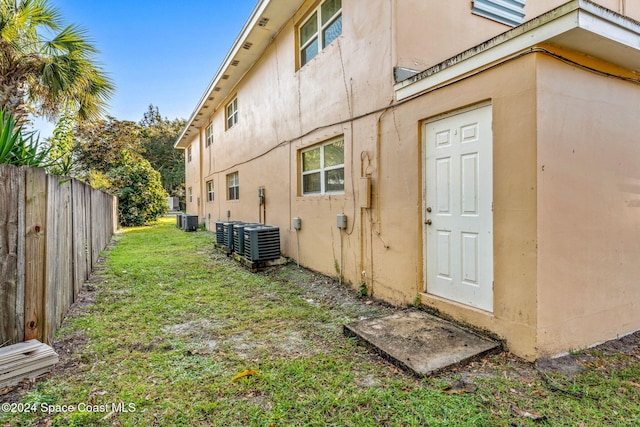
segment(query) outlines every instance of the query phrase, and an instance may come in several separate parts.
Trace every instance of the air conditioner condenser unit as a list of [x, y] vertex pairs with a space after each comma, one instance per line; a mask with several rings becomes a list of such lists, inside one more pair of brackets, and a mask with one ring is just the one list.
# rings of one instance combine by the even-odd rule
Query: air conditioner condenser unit
[[277, 259], [280, 257], [280, 237], [279, 228], [274, 226], [261, 226], [257, 227], [244, 227], [244, 254], [247, 259], [253, 262]]
[[244, 256], [244, 232], [245, 228], [250, 227], [259, 227], [263, 224], [255, 223], [239, 223], [233, 225], [233, 248], [234, 252]]
[[196, 215], [185, 215], [184, 214], [182, 222], [183, 220], [182, 229], [185, 231], [197, 231], [198, 227], [198, 216]]

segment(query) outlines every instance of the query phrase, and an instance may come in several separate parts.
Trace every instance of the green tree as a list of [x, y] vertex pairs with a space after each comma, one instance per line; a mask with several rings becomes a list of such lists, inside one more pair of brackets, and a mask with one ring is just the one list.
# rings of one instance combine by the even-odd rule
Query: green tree
[[51, 165], [48, 168], [48, 172], [57, 175], [73, 175], [74, 160], [75, 135], [75, 120], [73, 114], [70, 109], [64, 109], [54, 128], [52, 137], [49, 140], [50, 147], [49, 156]]
[[143, 156], [145, 150], [142, 143], [143, 126], [131, 121], [121, 121], [109, 116], [107, 119], [82, 124], [76, 127], [77, 146], [76, 153], [77, 159], [83, 178], [95, 188], [102, 189], [118, 197], [120, 222], [123, 226], [136, 226], [155, 220], [168, 210], [167, 194], [162, 185], [161, 176]]
[[82, 121], [96, 118], [101, 115], [106, 104], [114, 89], [112, 82], [100, 68], [93, 57], [98, 52], [88, 39], [85, 31], [74, 25], [63, 26], [60, 13], [45, 0], [0, 0], [0, 107], [12, 113], [19, 123], [26, 121], [28, 112], [32, 112], [52, 120], [59, 115], [61, 106], [72, 105], [77, 119]]
[[109, 116], [105, 119], [81, 124], [76, 128], [75, 135], [78, 140], [77, 153], [78, 161], [85, 173], [93, 170], [106, 173], [118, 164], [121, 159], [121, 151], [125, 151], [141, 155], [145, 152], [141, 144], [141, 127], [133, 121], [121, 121]]
[[161, 175], [163, 187], [172, 196], [183, 196], [185, 169], [183, 150], [177, 150], [172, 146], [187, 122], [183, 119], [170, 120], [162, 118], [157, 107], [150, 105], [139, 124], [141, 128], [141, 145], [144, 150], [144, 156]]
[[106, 173], [105, 177], [109, 180], [112, 192], [118, 197], [118, 204], [120, 223], [125, 226], [138, 226], [156, 220], [168, 210], [167, 199], [168, 195], [162, 186], [159, 172], [153, 169], [150, 163], [138, 154], [123, 150], [120, 154], [120, 159], [111, 170]]

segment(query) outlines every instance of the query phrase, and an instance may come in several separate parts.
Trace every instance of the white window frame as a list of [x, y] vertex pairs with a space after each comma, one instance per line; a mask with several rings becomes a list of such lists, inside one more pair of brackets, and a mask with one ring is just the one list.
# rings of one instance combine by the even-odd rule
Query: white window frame
[[[298, 26], [299, 55], [300, 67], [301, 67], [308, 63], [316, 56], [327, 46], [332, 42], [326, 43], [325, 38], [325, 30], [336, 22], [337, 19], [341, 19], [342, 15], [342, 4], [340, 4], [340, 8], [329, 18], [328, 18], [323, 26], [322, 21], [322, 6], [329, 0], [325, 0], [315, 9], [310, 13], [308, 18]], [[314, 18], [317, 20], [316, 27], [316, 33], [312, 36], [306, 42], [302, 43], [302, 28]], [[303, 51], [317, 40], [317, 52], [312, 58], [303, 58]], [[335, 40], [339, 36], [337, 36], [331, 41]]]
[[227, 175], [227, 200], [239, 200], [239, 172], [234, 172]]
[[[326, 190], [325, 174], [327, 171], [343, 169], [343, 180], [344, 178], [344, 170], [345, 166], [344, 159], [344, 138], [342, 137], [302, 150], [300, 153], [300, 184], [301, 188], [300, 192], [303, 196], [307, 196], [329, 194], [339, 194], [344, 193], [344, 182], [342, 190], [332, 190], [330, 191]], [[325, 167], [325, 147], [340, 141], [343, 143], [343, 163], [341, 164]], [[320, 148], [320, 168], [307, 171], [304, 171], [304, 153], [315, 150]], [[321, 186], [320, 191], [304, 192], [304, 176], [320, 173], [320, 184]]]
[[212, 203], [215, 199], [215, 187], [214, 182], [215, 181], [211, 180], [206, 182], [206, 186], [207, 184], [207, 201]]
[[189, 198], [189, 202], [192, 203], [193, 201], [193, 188], [191, 187], [188, 188]]
[[192, 147], [190, 144], [189, 147], [187, 149], [187, 158], [188, 162], [191, 162], [192, 160]]
[[238, 123], [238, 102], [237, 97], [234, 97], [233, 100], [228, 103], [225, 108], [226, 114], [226, 119], [227, 129], [230, 129]]
[[211, 145], [213, 142], [213, 123], [211, 123], [206, 127], [205, 131], [206, 141], [206, 145], [207, 147]]

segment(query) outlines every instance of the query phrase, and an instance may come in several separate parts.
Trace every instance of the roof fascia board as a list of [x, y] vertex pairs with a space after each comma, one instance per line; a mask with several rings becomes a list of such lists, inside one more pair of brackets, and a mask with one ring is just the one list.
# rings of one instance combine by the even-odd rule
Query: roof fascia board
[[246, 22], [223, 61], [216, 73], [210, 82], [207, 88], [187, 122], [183, 130], [174, 144], [174, 148], [186, 148], [186, 141], [183, 141], [188, 130], [196, 118], [198, 113], [204, 106], [216, 86], [220, 81], [225, 72], [231, 65], [232, 60], [237, 54], [248, 37], [250, 33], [256, 26], [261, 16], [272, 0], [261, 0], [254, 8], [249, 18]]
[[517, 54], [540, 43], [546, 42], [554, 37], [578, 28], [600, 35], [618, 43], [640, 50], [640, 24], [634, 21], [586, 0], [575, 0], [527, 22], [463, 53], [426, 70], [411, 78], [394, 86], [397, 100], [402, 100], [440, 85], [503, 59]]
[[[599, 35], [623, 45], [636, 49], [640, 49], [640, 39], [637, 35], [640, 30], [640, 24], [630, 20], [626, 20], [614, 19], [610, 20], [605, 18], [600, 14], [586, 13], [590, 11], [585, 10], [579, 14], [579, 24], [580, 28]], [[620, 15], [611, 15], [616, 19]]]
[[545, 25], [518, 35], [513, 38], [509, 37], [487, 48], [482, 45], [435, 66], [419, 74], [412, 79], [400, 83], [395, 86], [397, 100], [402, 100], [413, 95], [444, 83], [455, 78], [519, 52], [564, 32], [577, 27], [578, 21], [577, 11], [573, 11], [551, 21]]

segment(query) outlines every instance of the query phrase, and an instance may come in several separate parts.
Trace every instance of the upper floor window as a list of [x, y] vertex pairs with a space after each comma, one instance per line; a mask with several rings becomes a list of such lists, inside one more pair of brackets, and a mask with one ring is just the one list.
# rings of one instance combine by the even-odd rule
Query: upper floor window
[[472, 13], [490, 19], [512, 26], [516, 26], [524, 23], [525, 13], [524, 9], [526, 0], [472, 0], [473, 4]]
[[303, 66], [334, 40], [342, 33], [342, 23], [341, 0], [325, 0], [299, 28], [300, 58], [300, 65]]
[[341, 139], [329, 143], [306, 150], [301, 153], [302, 171], [302, 192], [304, 195], [309, 194], [321, 194], [344, 191], [344, 141]]
[[187, 156], [188, 162], [191, 162], [192, 160], [192, 146], [190, 145], [187, 150]]
[[189, 186], [188, 191], [189, 202], [193, 202], [193, 190], [191, 186], [190, 188]]
[[207, 126], [205, 131], [206, 137], [206, 145], [207, 147], [211, 145], [213, 142], [213, 125], [212, 123]]
[[238, 123], [238, 102], [236, 97], [226, 106], [227, 128], [228, 129], [232, 127]]
[[212, 180], [208, 181], [207, 180], [206, 186], [207, 184], [207, 201], [212, 202], [214, 201], [214, 181]]
[[228, 200], [239, 200], [239, 176], [238, 172], [234, 172], [234, 173], [227, 175], [228, 196]]

